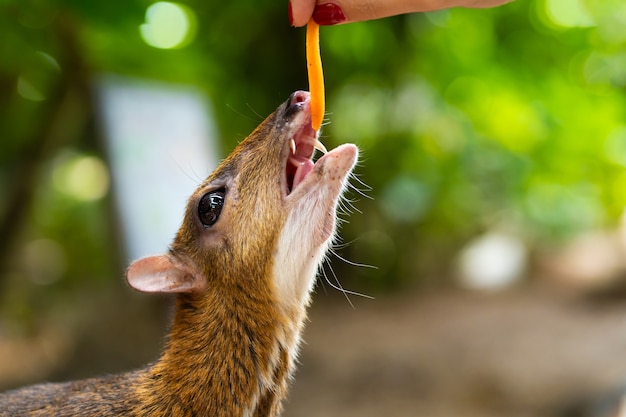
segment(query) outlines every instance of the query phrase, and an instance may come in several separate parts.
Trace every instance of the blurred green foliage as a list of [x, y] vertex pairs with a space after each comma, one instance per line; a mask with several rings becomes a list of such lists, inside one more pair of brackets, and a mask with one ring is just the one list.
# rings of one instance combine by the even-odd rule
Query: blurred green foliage
[[[458, 249], [473, 235], [495, 228], [514, 232], [532, 247], [559, 242], [582, 231], [616, 224], [626, 204], [626, 30], [626, 4], [617, 0], [592, 1], [523, 0], [487, 10], [455, 9], [321, 29], [321, 42], [327, 89], [327, 123], [322, 140], [330, 147], [349, 140], [364, 150], [357, 173], [371, 199], [352, 193], [358, 212], [346, 217], [341, 233], [348, 246], [336, 250], [350, 260], [375, 265], [378, 269], [356, 268], [336, 260], [332, 263], [344, 285], [382, 288], [446, 278]], [[194, 34], [181, 48], [161, 49], [148, 45], [140, 35], [150, 1], [4, 0], [0, 2], [0, 120], [3, 134], [0, 143], [0, 312], [28, 316], [24, 304], [42, 309], [79, 288], [121, 287], [124, 263], [109, 198], [80, 199], [55, 184], [54, 176], [74, 158], [102, 155], [91, 87], [99, 75], [109, 73], [194, 85], [206, 94], [213, 104], [224, 149], [228, 151], [294, 90], [307, 88], [303, 30], [288, 26], [286, 0], [189, 1], [184, 3], [193, 16]], [[57, 254], [41, 261], [41, 252]]]

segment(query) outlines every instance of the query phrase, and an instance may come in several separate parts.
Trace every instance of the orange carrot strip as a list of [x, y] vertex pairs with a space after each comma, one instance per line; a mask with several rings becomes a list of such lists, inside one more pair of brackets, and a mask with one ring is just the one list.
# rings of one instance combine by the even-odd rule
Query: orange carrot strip
[[306, 56], [310, 95], [310, 99], [312, 126], [315, 131], [320, 129], [324, 117], [325, 109], [325, 98], [323, 73], [319, 41], [319, 25], [311, 18], [307, 24], [306, 33]]

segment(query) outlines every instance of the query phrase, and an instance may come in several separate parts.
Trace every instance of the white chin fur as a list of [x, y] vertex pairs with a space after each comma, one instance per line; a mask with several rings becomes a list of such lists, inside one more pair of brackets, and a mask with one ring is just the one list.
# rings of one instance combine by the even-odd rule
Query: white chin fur
[[311, 291], [314, 285], [318, 267], [321, 263], [332, 240], [335, 227], [336, 208], [340, 197], [346, 185], [348, 176], [356, 162], [358, 151], [355, 145], [343, 145], [322, 157], [315, 165], [314, 169], [284, 202], [288, 210], [288, 215], [279, 239], [275, 258], [273, 278], [277, 298], [285, 314], [293, 319], [290, 324], [279, 337], [278, 343], [287, 348], [289, 364], [295, 363], [299, 348], [300, 334], [306, 314], [306, 308], [309, 303]]
[[275, 289], [280, 303], [289, 311], [304, 309], [309, 302], [309, 295], [314, 283], [318, 267], [321, 263], [334, 234], [337, 203], [346, 185], [348, 176], [357, 161], [358, 151], [355, 145], [347, 144], [339, 147], [328, 153], [318, 160], [313, 170], [285, 201], [289, 212], [279, 240], [274, 266]]

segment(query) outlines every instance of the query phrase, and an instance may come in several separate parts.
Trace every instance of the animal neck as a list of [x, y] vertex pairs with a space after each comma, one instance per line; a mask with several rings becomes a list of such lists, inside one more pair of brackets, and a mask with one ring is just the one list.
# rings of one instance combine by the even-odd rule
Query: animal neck
[[206, 294], [184, 294], [178, 296], [175, 316], [166, 347], [159, 361], [151, 367], [140, 395], [148, 397], [146, 409], [153, 415], [190, 415], [270, 417], [280, 414], [282, 400], [286, 395], [287, 383], [292, 370], [304, 317], [290, 315], [276, 309], [272, 294], [258, 289], [251, 291], [248, 282], [239, 282], [234, 288], [215, 290]]

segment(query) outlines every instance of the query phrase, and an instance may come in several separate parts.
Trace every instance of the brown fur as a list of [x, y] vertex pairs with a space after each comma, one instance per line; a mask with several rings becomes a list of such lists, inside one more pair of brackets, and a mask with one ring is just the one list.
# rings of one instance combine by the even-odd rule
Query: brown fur
[[[176, 311], [167, 343], [159, 360], [145, 369], [119, 375], [67, 383], [38, 385], [0, 394], [0, 416], [154, 416], [268, 417], [280, 414], [294, 360], [291, 351], [297, 348], [309, 295], [291, 304], [280, 301], [273, 283], [274, 262], [278, 241], [290, 209], [283, 201], [285, 158], [291, 133], [287, 127], [291, 118], [289, 101], [280, 107], [231, 153], [189, 199], [185, 217], [168, 254], [139, 260], [129, 268], [129, 283], [140, 290], [177, 293]], [[208, 191], [223, 187], [227, 189], [227, 198], [218, 222], [210, 228], [204, 227], [197, 218], [198, 201]]]

